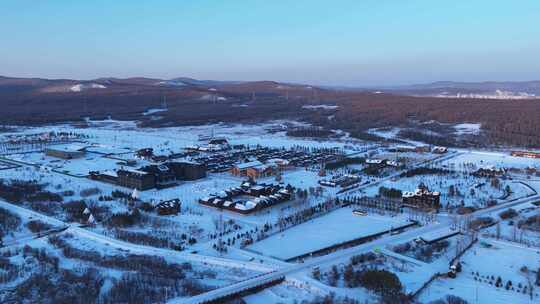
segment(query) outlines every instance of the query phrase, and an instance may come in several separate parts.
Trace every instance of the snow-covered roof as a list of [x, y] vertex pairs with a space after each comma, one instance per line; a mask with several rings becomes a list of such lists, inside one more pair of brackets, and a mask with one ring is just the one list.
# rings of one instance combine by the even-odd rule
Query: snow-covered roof
[[241, 170], [245, 169], [259, 166], [264, 165], [259, 161], [253, 161], [249, 162], [243, 163], [236, 165], [237, 168]]
[[238, 203], [237, 203], [234, 208], [240, 210], [248, 210], [248, 209], [244, 204]]
[[409, 197], [413, 197], [415, 194], [414, 192], [406, 191], [402, 193], [402, 197], [409, 198]]
[[145, 175], [149, 173], [144, 171], [128, 168], [124, 168], [126, 169], [121, 169], [124, 171], [136, 174]]
[[283, 165], [289, 165], [290, 162], [287, 160], [279, 158], [273, 158], [275, 159], [271, 159], [266, 162], [270, 164]]
[[79, 152], [85, 149], [88, 146], [76, 144], [70, 144], [68, 145], [61, 145], [50, 147], [47, 149], [53, 150], [67, 152]]
[[109, 170], [105, 171], [101, 174], [113, 177], [118, 177], [117, 172], [112, 170]]
[[252, 201], [247, 201], [245, 204], [246, 208], [249, 209], [254, 209], [257, 205], [258, 204]]
[[384, 161], [381, 159], [366, 159], [365, 162], [369, 164], [380, 164]]

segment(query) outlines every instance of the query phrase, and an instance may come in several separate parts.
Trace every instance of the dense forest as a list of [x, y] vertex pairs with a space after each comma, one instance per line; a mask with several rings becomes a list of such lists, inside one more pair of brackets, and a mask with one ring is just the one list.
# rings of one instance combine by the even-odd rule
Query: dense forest
[[[145, 85], [121, 83], [110, 89], [81, 92], [60, 92], [46, 93], [10, 87], [0, 87], [0, 125], [19, 124], [35, 125], [71, 121], [83, 124], [83, 118], [102, 119], [109, 117], [121, 120], [139, 120], [141, 126], [157, 127], [224, 122], [256, 122], [277, 119], [294, 119], [306, 121], [330, 129], [342, 129], [359, 138], [376, 139], [365, 131], [371, 128], [392, 126], [409, 127], [412, 122], [436, 121], [443, 123], [481, 123], [484, 137], [482, 143], [495, 145], [506, 144], [530, 147], [540, 147], [540, 100], [503, 100], [461, 99], [403, 96], [388, 94], [376, 94], [364, 92], [297, 88], [285, 91], [275, 89], [275, 83], [259, 83], [255, 86], [223, 86], [212, 92], [223, 99], [207, 98], [210, 89], [196, 86], [182, 89]], [[159, 107], [164, 98], [167, 102], [168, 111], [153, 115], [143, 115], [146, 110]], [[338, 107], [304, 108], [305, 105], [329, 105]], [[452, 144], [452, 140], [437, 138], [440, 144]], [[409, 136], [417, 137], [422, 135], [408, 131]]]

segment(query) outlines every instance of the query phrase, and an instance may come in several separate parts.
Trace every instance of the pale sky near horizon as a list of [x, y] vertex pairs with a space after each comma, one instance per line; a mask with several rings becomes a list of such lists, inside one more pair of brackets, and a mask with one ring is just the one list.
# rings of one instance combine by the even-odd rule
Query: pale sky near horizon
[[515, 81], [540, 79], [540, 1], [466, 0], [443, 1], [423, 0], [350, 0], [346, 1], [298, 0], [239, 0], [129, 1], [5, 0], [0, 2], [0, 76], [90, 79], [100, 77], [131, 77], [138, 76], [162, 78], [186, 77], [226, 80], [271, 80], [345, 86], [391, 85], [430, 82], [439, 80], [474, 81], [502, 80]]

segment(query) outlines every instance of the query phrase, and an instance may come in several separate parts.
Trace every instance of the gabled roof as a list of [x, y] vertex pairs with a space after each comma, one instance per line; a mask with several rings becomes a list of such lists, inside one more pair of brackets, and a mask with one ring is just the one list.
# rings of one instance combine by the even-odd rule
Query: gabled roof
[[259, 161], [252, 161], [250, 162], [242, 163], [235, 166], [239, 169], [242, 170], [254, 167], [260, 166], [264, 165]]

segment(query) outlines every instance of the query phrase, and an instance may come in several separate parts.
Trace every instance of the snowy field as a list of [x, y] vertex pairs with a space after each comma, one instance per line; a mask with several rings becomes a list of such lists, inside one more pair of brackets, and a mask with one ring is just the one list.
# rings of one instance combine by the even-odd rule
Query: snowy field
[[380, 159], [396, 160], [405, 165], [409, 165], [420, 162], [432, 160], [441, 155], [431, 153], [403, 152], [397, 152], [399, 153], [391, 152], [382, 152], [374, 155], [375, 158]]
[[477, 135], [480, 133], [481, 129], [481, 124], [477, 123], [462, 123], [454, 126], [456, 136], [457, 135]]
[[342, 208], [321, 217], [314, 219], [258, 242], [248, 247], [248, 249], [281, 259], [287, 259], [337, 244], [391, 229], [407, 224], [408, 220], [403, 216], [396, 217], [395, 218], [375, 215], [359, 216], [353, 215], [351, 208]]
[[[481, 241], [465, 254], [462, 259], [463, 270], [456, 279], [438, 279], [425, 291], [420, 295], [420, 301], [424, 303], [443, 297], [448, 294], [458, 295], [471, 303], [493, 303], [497, 304], [518, 303], [538, 303], [539, 299], [537, 289], [532, 300], [527, 294], [523, 294], [521, 286], [528, 286], [528, 276], [535, 276], [533, 272], [540, 268], [540, 255], [537, 249], [530, 249], [503, 242], [491, 241]], [[503, 287], [494, 287], [486, 277], [496, 277], [501, 277]], [[512, 281], [513, 290], [506, 290], [505, 286], [508, 280]], [[528, 274], [521, 269], [525, 265], [529, 270]], [[474, 273], [478, 272], [478, 276]]]
[[522, 244], [525, 246], [534, 246], [540, 249], [540, 231], [525, 228], [520, 226], [519, 222], [527, 219], [527, 218], [540, 215], [540, 207], [530, 203], [528, 203], [512, 208], [516, 211], [516, 215], [510, 218], [504, 219], [500, 218], [501, 212], [491, 215], [496, 219], [500, 221], [498, 225], [492, 226], [484, 231], [484, 235], [497, 239], [497, 238]]
[[104, 157], [100, 154], [88, 153], [83, 157], [74, 159], [66, 160], [54, 157], [48, 156], [41, 152], [11, 155], [10, 154], [9, 158], [16, 161], [20, 161], [25, 163], [38, 165], [67, 174], [68, 174], [80, 177], [84, 177], [88, 175], [90, 171], [102, 171], [113, 170], [119, 168], [118, 160]]
[[[57, 229], [62, 226], [58, 225], [50, 224], [44, 221], [40, 221], [39, 219], [29, 217], [13, 211], [8, 208], [2, 207], [0, 205], [0, 216], [4, 222], [0, 223], [0, 229], [3, 233], [2, 240], [4, 246], [10, 246], [24, 242], [32, 239], [35, 233], [41, 232], [45, 232], [52, 229]], [[36, 223], [43, 226], [32, 225]]]
[[[331, 140], [318, 140], [286, 137], [285, 132], [270, 133], [266, 130], [277, 125], [289, 124], [298, 125], [298, 123], [289, 121], [277, 121], [249, 125], [241, 124], [212, 124], [208, 125], [165, 128], [138, 128], [135, 123], [127, 121], [104, 120], [106, 121], [89, 121], [90, 128], [77, 129], [70, 125], [60, 125], [52, 127], [20, 128], [21, 131], [14, 133], [5, 133], [0, 135], [0, 139], [5, 136], [13, 134], [30, 134], [53, 131], [60, 132], [75, 132], [84, 134], [90, 137], [88, 141], [99, 144], [103, 150], [118, 152], [129, 150], [134, 150], [151, 146], [157, 154], [177, 152], [184, 147], [200, 144], [199, 136], [208, 136], [225, 137], [229, 139], [231, 144], [237, 144], [262, 145], [270, 147], [283, 147], [288, 148], [296, 146], [313, 147], [324, 147], [331, 148], [335, 147], [368, 148], [376, 145], [367, 142], [350, 138], [345, 135], [343, 139]], [[350, 152], [356, 152], [353, 148]]]
[[496, 152], [464, 151], [465, 153], [443, 162], [442, 164], [451, 167], [455, 169], [468, 170], [471, 164], [477, 168], [485, 167], [506, 168], [515, 168], [522, 169], [531, 167], [540, 170], [540, 159], [536, 159], [520, 157], [515, 157], [508, 154]]

